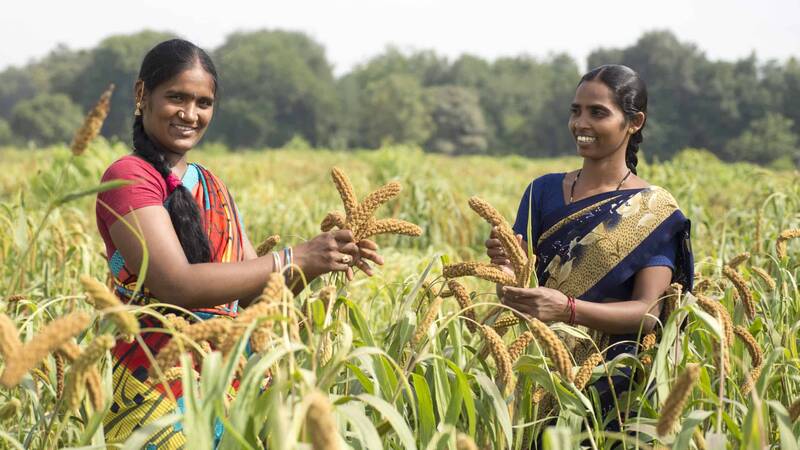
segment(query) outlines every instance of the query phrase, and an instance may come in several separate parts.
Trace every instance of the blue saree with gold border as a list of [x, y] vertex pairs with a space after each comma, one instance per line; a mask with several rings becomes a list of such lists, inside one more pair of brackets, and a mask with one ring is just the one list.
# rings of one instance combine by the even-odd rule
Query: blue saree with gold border
[[[517, 221], [515, 232], [523, 234], [525, 240], [530, 242], [537, 257], [536, 271], [540, 285], [555, 289], [585, 301], [597, 302], [612, 301], [629, 301], [635, 274], [649, 264], [666, 246], [674, 257], [673, 282], [679, 283], [687, 290], [691, 290], [693, 278], [693, 259], [690, 240], [690, 222], [680, 210], [677, 203], [670, 193], [656, 185], [641, 189], [628, 189], [598, 194], [567, 205], [555, 195], [562, 195], [561, 174], [552, 174], [535, 181], [527, 189], [519, 210]], [[607, 361], [625, 353], [635, 354], [638, 333], [623, 335], [610, 335], [581, 327], [592, 339], [579, 339], [572, 336], [562, 336], [578, 365], [595, 350], [605, 351], [604, 356]], [[614, 377], [613, 391], [604, 377], [595, 384], [605, 403], [610, 401], [609, 395], [617, 395], [628, 386], [627, 376]], [[556, 207], [542, 213], [530, 209], [542, 206], [542, 195], [549, 195]], [[540, 188], [545, 192], [534, 192]]]

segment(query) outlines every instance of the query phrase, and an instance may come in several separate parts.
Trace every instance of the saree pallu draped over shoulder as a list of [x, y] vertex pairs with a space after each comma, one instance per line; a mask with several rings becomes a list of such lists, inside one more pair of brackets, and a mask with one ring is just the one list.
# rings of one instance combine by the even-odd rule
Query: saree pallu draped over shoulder
[[[677, 203], [670, 193], [656, 185], [642, 189], [629, 189], [600, 194], [575, 202], [551, 213], [542, 218], [542, 232], [536, 241], [538, 261], [537, 274], [542, 285], [586, 301], [600, 302], [609, 299], [609, 295], [641, 269], [660, 247], [677, 236], [680, 248], [676, 250], [676, 264], [672, 281], [682, 284], [686, 290], [691, 290], [693, 278], [693, 260], [690, 241], [690, 222], [680, 211]], [[578, 364], [596, 350], [595, 345], [602, 352], [610, 342], [616, 341], [612, 336], [582, 327], [595, 341], [567, 336], [565, 340]], [[631, 299], [620, 298], [615, 300], [622, 301]]]
[[[109, 442], [122, 442], [138, 429], [168, 414], [183, 412], [184, 406], [182, 385], [180, 379], [169, 380], [167, 385], [147, 378], [152, 358], [169, 342], [170, 334], [158, 332], [144, 332], [141, 336], [144, 347], [137, 341], [130, 343], [119, 340], [112, 351], [113, 363], [113, 401], [110, 409], [104, 420], [105, 433]], [[236, 207], [228, 190], [221, 180], [200, 165], [191, 163], [182, 181], [184, 186], [191, 191], [199, 208], [210, 245], [212, 262], [236, 262], [244, 259], [242, 228]], [[128, 270], [118, 251], [109, 260], [117, 295], [127, 302], [142, 305], [159, 303], [146, 289], [136, 293], [137, 276]], [[144, 449], [176, 449], [188, 447], [181, 422], [154, 431]], [[234, 301], [211, 308], [192, 309], [192, 314], [201, 320], [222, 316], [232, 318], [237, 315], [238, 303]], [[144, 314], [139, 320], [143, 329], [164, 328], [164, 323]], [[218, 420], [216, 427], [217, 441], [221, 437], [222, 427]], [[239, 382], [235, 380], [228, 395], [234, 395]]]

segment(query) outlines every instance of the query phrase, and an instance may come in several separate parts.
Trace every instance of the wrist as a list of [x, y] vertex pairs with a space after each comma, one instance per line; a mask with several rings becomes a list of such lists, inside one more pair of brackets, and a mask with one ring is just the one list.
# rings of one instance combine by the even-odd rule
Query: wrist
[[305, 243], [304, 244], [300, 244], [294, 247], [292, 253], [292, 262], [296, 269], [302, 272], [303, 276], [309, 281], [321, 275], [313, 266], [312, 261], [309, 261], [308, 254]]

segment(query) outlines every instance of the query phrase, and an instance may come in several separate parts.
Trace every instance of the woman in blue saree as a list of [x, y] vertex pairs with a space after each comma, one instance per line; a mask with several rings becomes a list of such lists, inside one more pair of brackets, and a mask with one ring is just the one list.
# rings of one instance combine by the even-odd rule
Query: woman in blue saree
[[[647, 97], [646, 87], [636, 72], [626, 66], [606, 65], [592, 70], [582, 77], [571, 106], [569, 129], [575, 138], [578, 154], [584, 158], [582, 168], [573, 172], [548, 174], [534, 180], [524, 191], [513, 228], [523, 248], [531, 247], [537, 258], [536, 270], [540, 288], [497, 287], [502, 302], [524, 316], [535, 317], [546, 322], [563, 322], [584, 328], [595, 341], [570, 339], [568, 344], [578, 365], [598, 346], [607, 362], [623, 353], [635, 354], [637, 338], [654, 328], [661, 309], [660, 300], [672, 282], [680, 283], [686, 291], [692, 289], [693, 263], [690, 241], [690, 222], [681, 212], [674, 198], [663, 188], [652, 186], [636, 175], [637, 153], [646, 121]], [[604, 412], [610, 410], [616, 397], [628, 388], [628, 376], [617, 376], [611, 386], [605, 377], [595, 383]], [[486, 243], [488, 255], [495, 264], [508, 267], [509, 261], [494, 234]]]

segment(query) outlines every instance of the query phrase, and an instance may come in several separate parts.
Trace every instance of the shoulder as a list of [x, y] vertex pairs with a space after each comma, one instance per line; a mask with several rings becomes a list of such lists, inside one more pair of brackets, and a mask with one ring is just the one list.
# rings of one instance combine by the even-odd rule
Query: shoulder
[[107, 181], [115, 179], [124, 179], [128, 180], [141, 179], [158, 179], [162, 178], [156, 169], [148, 162], [134, 155], [125, 155], [115, 161], [107, 168], [102, 177], [102, 181]]
[[560, 185], [563, 181], [565, 173], [550, 173], [539, 176], [531, 181], [526, 188], [526, 190], [533, 188], [534, 190], [546, 188], [550, 187], [554, 185]]
[[525, 189], [521, 194], [520, 209], [527, 208], [531, 200], [536, 205], [540, 205], [544, 199], [552, 197], [554, 192], [558, 192], [559, 197], [561, 190], [561, 184], [566, 173], [549, 173], [535, 178]]
[[113, 162], [106, 170], [101, 178], [101, 182], [106, 182], [114, 180], [123, 180], [131, 182], [126, 185], [110, 190], [99, 193], [97, 198], [107, 202], [135, 203], [144, 202], [148, 204], [156, 204], [163, 201], [167, 197], [165, 181], [159, 172], [146, 161], [134, 155], [126, 155]]
[[551, 173], [545, 174], [533, 180], [532, 185], [536, 187], [537, 186], [548, 186], [556, 184], [560, 185], [563, 181], [566, 174], [567, 173], [562, 172], [558, 173]]
[[566, 174], [562, 172], [563, 173], [550, 173], [542, 175], [534, 179], [526, 188], [524, 195], [533, 195], [537, 197], [541, 197], [546, 192], [553, 190], [560, 190], [563, 181]]
[[677, 218], [684, 222], [688, 219], [681, 209], [677, 201], [669, 191], [657, 185], [650, 185], [640, 191], [640, 195], [635, 196], [639, 199], [639, 204], [643, 206], [647, 214], [652, 215], [663, 220], [677, 213]]

